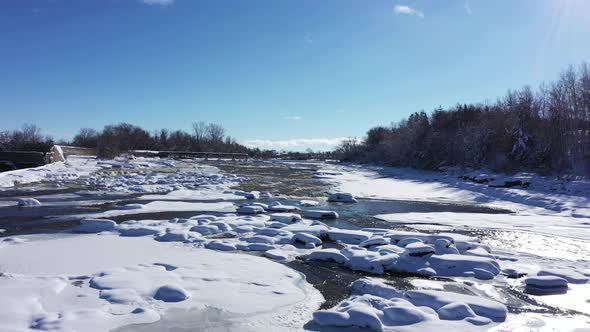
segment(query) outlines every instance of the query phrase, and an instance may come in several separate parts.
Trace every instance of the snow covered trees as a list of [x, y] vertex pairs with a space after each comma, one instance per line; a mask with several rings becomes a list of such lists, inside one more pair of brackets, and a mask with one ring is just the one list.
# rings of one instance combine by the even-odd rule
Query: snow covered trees
[[488, 168], [500, 171], [533, 170], [544, 172], [586, 174], [590, 173], [590, 68], [585, 62], [578, 69], [571, 67], [563, 73], [557, 81], [549, 85], [542, 85], [536, 93], [529, 86], [515, 91], [508, 91], [507, 95], [494, 103], [463, 105], [459, 104], [444, 110], [440, 108], [428, 115], [422, 112], [412, 114], [409, 118], [389, 127], [377, 127], [369, 130], [364, 141], [359, 144], [343, 143], [338, 152], [344, 160], [376, 161], [398, 166], [433, 169], [453, 165], [477, 168]]

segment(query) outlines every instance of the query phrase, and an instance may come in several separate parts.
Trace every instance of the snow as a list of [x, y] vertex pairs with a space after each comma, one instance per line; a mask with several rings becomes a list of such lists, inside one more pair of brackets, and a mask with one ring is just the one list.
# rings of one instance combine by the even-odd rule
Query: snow
[[71, 156], [66, 162], [58, 162], [38, 167], [5, 172], [0, 172], [0, 188], [6, 188], [14, 186], [16, 184], [26, 184], [44, 181], [50, 181], [55, 182], [76, 179], [90, 174], [99, 169], [96, 161], [94, 157]]
[[490, 173], [489, 177], [499, 181], [509, 180], [515, 178], [532, 183], [527, 189], [517, 188], [498, 188], [458, 179], [458, 176], [478, 176], [478, 172], [457, 172], [452, 170], [445, 172], [431, 172], [400, 168], [369, 166], [341, 165], [329, 165], [321, 173], [321, 179], [335, 185], [339, 191], [349, 193], [358, 198], [421, 201], [466, 204], [480, 204], [491, 207], [506, 209], [521, 213], [590, 218], [590, 182], [581, 180], [573, 181], [566, 181], [552, 177], [543, 177], [532, 174], [519, 174], [511, 176]]
[[501, 303], [475, 296], [450, 292], [434, 291], [408, 291], [404, 293], [378, 280], [365, 278], [354, 282], [352, 286], [352, 296], [338, 304], [334, 309], [316, 311], [313, 316], [315, 323], [322, 326], [367, 328], [374, 330], [399, 331], [437, 331], [441, 329], [445, 329], [465, 331], [480, 330], [479, 326], [486, 326], [487, 330], [497, 322], [503, 322], [507, 316], [507, 308]]
[[59, 331], [81, 330], [86, 331], [106, 331], [125, 325], [155, 322], [171, 308], [196, 309], [214, 308], [239, 314], [242, 326], [257, 329], [275, 329], [292, 328], [303, 325], [323, 300], [320, 294], [305, 282], [301, 275], [284, 266], [259, 257], [247, 255], [226, 254], [210, 250], [157, 242], [147, 237], [126, 238], [107, 233], [99, 235], [80, 235], [26, 236], [27, 242], [0, 248], [0, 264], [3, 274], [0, 278], [0, 308], [0, 330], [49, 329]]

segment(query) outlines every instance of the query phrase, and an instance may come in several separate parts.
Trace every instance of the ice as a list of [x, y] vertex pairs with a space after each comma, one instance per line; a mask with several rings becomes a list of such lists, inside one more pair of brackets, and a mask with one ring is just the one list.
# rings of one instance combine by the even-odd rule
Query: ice
[[115, 221], [103, 219], [83, 219], [80, 221], [80, 225], [73, 228], [72, 231], [76, 233], [97, 233], [105, 231], [110, 231], [114, 230], [117, 225]]
[[330, 219], [339, 218], [339, 217], [338, 213], [334, 211], [320, 210], [307, 210], [303, 212], [303, 216], [307, 218], [318, 219]]
[[328, 202], [333, 202], [352, 203], [356, 203], [357, 201], [351, 193], [344, 193], [338, 192], [340, 193], [334, 193], [329, 195], [328, 200]]
[[38, 207], [42, 205], [42, 203], [36, 199], [32, 198], [20, 198], [22, 199], [18, 199], [17, 204], [18, 207]]

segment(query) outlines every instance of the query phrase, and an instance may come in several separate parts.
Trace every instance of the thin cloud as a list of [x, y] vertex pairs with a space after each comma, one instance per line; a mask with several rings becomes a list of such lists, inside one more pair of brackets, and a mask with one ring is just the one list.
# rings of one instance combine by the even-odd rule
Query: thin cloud
[[308, 148], [315, 150], [332, 150], [344, 141], [347, 138], [298, 138], [300, 139], [278, 140], [248, 140], [241, 143], [250, 148], [258, 148], [268, 150], [279, 150], [302, 151]]
[[141, 0], [141, 2], [145, 4], [152, 5], [168, 6], [174, 3], [174, 0]]
[[464, 8], [466, 12], [468, 15], [472, 15], [473, 14], [469, 1], [465, 1]]
[[404, 5], [396, 4], [394, 7], [394, 12], [399, 15], [405, 15], [416, 16], [422, 18], [424, 18], [424, 13], [411, 7]]
[[286, 120], [294, 121], [298, 121], [302, 119], [300, 116], [284, 116], [283, 119]]

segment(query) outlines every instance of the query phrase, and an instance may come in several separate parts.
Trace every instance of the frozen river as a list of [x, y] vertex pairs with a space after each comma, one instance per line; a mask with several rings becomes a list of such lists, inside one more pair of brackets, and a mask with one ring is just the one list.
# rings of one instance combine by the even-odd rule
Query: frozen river
[[[519, 330], [563, 331], [590, 328], [590, 261], [590, 224], [588, 200], [584, 194], [567, 195], [541, 191], [479, 187], [437, 174], [320, 163], [254, 162], [241, 163], [144, 160], [99, 163], [90, 159], [81, 159], [47, 170], [0, 174], [0, 227], [3, 231], [0, 246], [0, 289], [5, 295], [0, 304], [15, 311], [0, 314], [0, 330], [76, 329], [102, 331], [299, 330], [336, 331], [343, 327], [404, 331], [441, 329], [514, 331]], [[329, 192], [348, 192], [357, 198], [355, 203], [327, 202]], [[336, 211], [338, 218], [321, 220], [305, 217], [308, 211]], [[240, 206], [259, 206], [264, 213], [254, 215], [238, 214]], [[24, 208], [16, 206], [20, 198], [34, 198], [42, 205]], [[532, 294], [530, 287], [545, 287], [551, 295]], [[525, 278], [538, 276], [535, 284], [526, 289]], [[272, 214], [273, 204], [286, 213]], [[79, 227], [80, 220], [98, 220]]]

